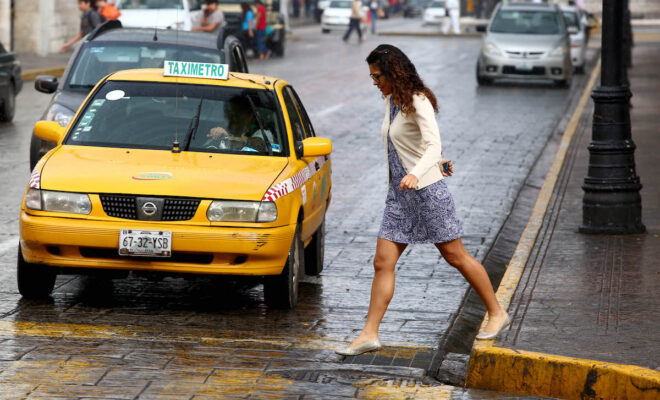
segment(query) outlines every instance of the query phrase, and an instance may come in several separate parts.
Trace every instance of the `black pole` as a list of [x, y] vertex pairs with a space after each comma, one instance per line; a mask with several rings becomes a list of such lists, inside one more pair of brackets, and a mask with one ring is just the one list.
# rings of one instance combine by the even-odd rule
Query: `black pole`
[[624, 56], [622, 43], [624, 28], [624, 2], [620, 0], [603, 0], [601, 68], [601, 85], [592, 91], [592, 97], [595, 104], [593, 120], [592, 141], [589, 146], [589, 168], [582, 187], [584, 191], [583, 204], [583, 223], [578, 230], [584, 233], [601, 233], [616, 234], [641, 233], [645, 231], [641, 218], [640, 180], [635, 171], [634, 152], [636, 146], [631, 138], [631, 128], [629, 111], [631, 92], [624, 82]]

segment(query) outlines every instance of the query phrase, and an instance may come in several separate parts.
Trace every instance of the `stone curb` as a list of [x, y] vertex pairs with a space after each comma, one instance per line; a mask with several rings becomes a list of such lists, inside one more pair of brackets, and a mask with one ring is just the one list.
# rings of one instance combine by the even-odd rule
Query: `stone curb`
[[39, 75], [50, 75], [58, 77], [62, 75], [66, 67], [64, 64], [60, 66], [49, 67], [43, 68], [26, 70], [21, 73], [22, 80], [26, 81], [35, 79]]
[[[470, 356], [465, 387], [510, 392], [531, 395], [577, 399], [591, 398], [622, 399], [648, 399], [657, 398], [660, 385], [660, 372], [637, 366], [617, 364], [550, 354], [523, 351], [494, 346], [494, 341], [475, 341]], [[600, 72], [600, 59], [594, 69], [565, 131], [551, 167], [547, 174], [530, 217], [507, 268], [496, 294], [499, 302], [507, 309], [516, 290], [532, 250], [534, 246], [572, 139], [577, 129], [581, 117]], [[485, 327], [488, 319], [484, 318], [481, 329]]]

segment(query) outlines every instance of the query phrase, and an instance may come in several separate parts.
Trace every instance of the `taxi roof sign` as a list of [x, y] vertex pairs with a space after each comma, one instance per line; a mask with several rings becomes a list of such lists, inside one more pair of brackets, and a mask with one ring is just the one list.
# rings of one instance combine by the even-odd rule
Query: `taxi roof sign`
[[163, 76], [169, 76], [184, 77], [197, 78], [212, 79], [227, 80], [228, 76], [229, 68], [227, 64], [204, 63], [177, 61], [170, 61], [166, 60], [164, 64]]

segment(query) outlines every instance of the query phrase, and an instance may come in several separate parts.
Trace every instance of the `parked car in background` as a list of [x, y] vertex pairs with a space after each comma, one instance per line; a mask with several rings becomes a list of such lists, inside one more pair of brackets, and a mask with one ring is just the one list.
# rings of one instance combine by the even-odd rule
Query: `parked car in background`
[[423, 23], [428, 25], [441, 24], [443, 20], [447, 17], [447, 12], [445, 6], [445, 0], [434, 0], [424, 12], [423, 19]]
[[20, 62], [17, 58], [15, 53], [9, 52], [0, 44], [0, 122], [8, 122], [12, 121], [15, 113], [15, 96], [21, 91], [23, 84], [21, 76], [21, 66]]
[[403, 8], [403, 16], [407, 18], [412, 18], [422, 16], [429, 3], [427, 0], [408, 0]]
[[478, 26], [477, 30], [485, 33], [481, 50], [476, 67], [476, 77], [479, 85], [487, 85], [500, 78], [549, 79], [559, 86], [569, 87], [572, 76], [572, 66], [570, 56], [570, 43], [561, 9], [556, 4], [538, 3], [500, 3], [495, 9], [488, 26]]
[[[286, 34], [284, 22], [284, 17], [279, 11], [280, 7], [279, 0], [262, 0], [267, 10], [266, 19], [268, 27], [266, 30], [265, 44], [274, 54], [281, 57], [284, 56], [286, 44]], [[240, 4], [246, 0], [218, 0], [218, 7], [223, 12], [226, 22], [225, 31], [225, 35], [230, 34], [238, 36], [242, 29], [242, 12]], [[248, 3], [253, 5], [254, 1], [248, 1]], [[255, 12], [257, 8], [252, 8]]]
[[567, 30], [570, 36], [571, 51], [570, 51], [572, 64], [576, 72], [580, 73], [584, 72], [586, 56], [586, 52], [588, 43], [588, 30], [590, 29], [588, 25], [587, 18], [583, 11], [574, 6], [560, 6], [567, 26]]
[[201, 12], [200, 2], [196, 0], [118, 0], [117, 7], [121, 12], [120, 20], [125, 27], [144, 27], [166, 29], [178, 29], [188, 31], [192, 29], [192, 22]]
[[[327, 9], [325, 9], [321, 18], [321, 29], [323, 33], [328, 33], [332, 30], [342, 30], [344, 31], [348, 29], [351, 13], [351, 8], [352, 0], [332, 0]], [[362, 32], [366, 32], [366, 25], [364, 21], [368, 8], [364, 7], [363, 6], [362, 11], [363, 20], [360, 25]]]
[[[121, 70], [155, 67], [162, 67], [165, 60], [188, 61], [228, 64], [230, 71], [241, 72], [248, 72], [245, 55], [240, 41], [231, 35], [225, 38], [224, 49], [217, 49], [217, 38], [214, 34], [198, 32], [179, 32], [175, 30], [160, 30], [132, 28], [123, 28], [120, 21], [108, 21], [89, 34], [76, 49], [70, 59], [61, 79], [51, 76], [39, 76], [35, 81], [35, 89], [43, 93], [54, 94], [41, 119], [56, 122], [62, 126], [67, 125], [83, 101], [98, 81], [110, 73]], [[44, 141], [33, 134], [30, 149], [30, 168], [32, 169], [43, 155], [56, 144]]]

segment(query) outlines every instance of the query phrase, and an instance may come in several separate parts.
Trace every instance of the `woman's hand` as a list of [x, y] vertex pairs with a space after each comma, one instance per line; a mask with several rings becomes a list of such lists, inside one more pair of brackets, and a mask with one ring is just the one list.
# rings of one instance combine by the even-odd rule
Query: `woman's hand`
[[[443, 176], [448, 177], [452, 176], [454, 172], [453, 168], [453, 164], [452, 162], [448, 160], [443, 158], [440, 163], [441, 163], [441, 168], [441, 172]], [[442, 166], [445, 162], [448, 162], [449, 167], [449, 171], [448, 173], [444, 171], [444, 169]]]
[[401, 181], [399, 187], [400, 190], [414, 190], [418, 183], [418, 179], [415, 175], [411, 174], [407, 174], [409, 175], [404, 176]]
[[228, 133], [226, 129], [222, 127], [215, 127], [210, 130], [210, 133], [206, 136], [212, 138], [213, 140], [217, 140], [224, 136], [228, 136]]

